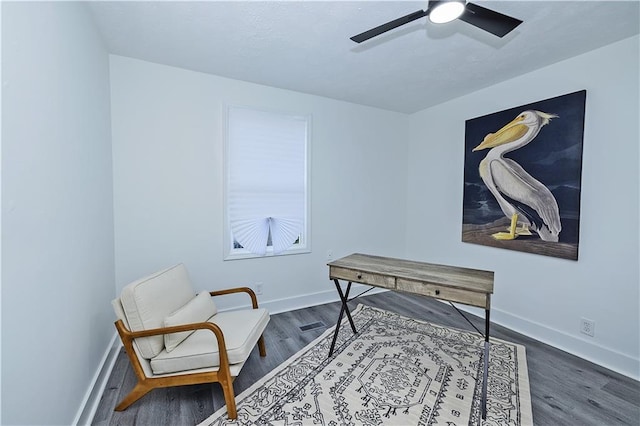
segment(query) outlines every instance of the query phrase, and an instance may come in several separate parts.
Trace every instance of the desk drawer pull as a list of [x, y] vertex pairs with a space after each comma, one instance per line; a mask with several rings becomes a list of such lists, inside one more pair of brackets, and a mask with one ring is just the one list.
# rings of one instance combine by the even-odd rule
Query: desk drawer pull
[[357, 278], [360, 279], [362, 279], [362, 274], [357, 274]]
[[435, 295], [439, 295], [440, 294], [440, 290], [436, 289], [435, 291]]

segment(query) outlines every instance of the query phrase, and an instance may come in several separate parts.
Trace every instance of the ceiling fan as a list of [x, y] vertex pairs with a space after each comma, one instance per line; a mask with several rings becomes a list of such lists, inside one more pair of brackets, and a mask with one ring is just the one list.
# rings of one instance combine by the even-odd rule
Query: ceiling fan
[[463, 0], [430, 0], [426, 10], [420, 10], [381, 25], [351, 37], [354, 42], [360, 43], [396, 28], [423, 17], [428, 16], [430, 21], [436, 23], [444, 23], [459, 19], [499, 37], [503, 37], [517, 27], [523, 21]]

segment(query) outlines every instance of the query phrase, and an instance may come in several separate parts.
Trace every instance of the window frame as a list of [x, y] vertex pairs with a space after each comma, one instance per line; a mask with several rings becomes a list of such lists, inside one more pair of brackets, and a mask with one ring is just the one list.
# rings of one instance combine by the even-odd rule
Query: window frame
[[[312, 115], [287, 112], [280, 110], [235, 104], [224, 104], [223, 109], [223, 210], [223, 261], [233, 260], [284, 256], [307, 253], [311, 253], [311, 240], [310, 236], [311, 228], [311, 193], [310, 176], [311, 154]], [[235, 248], [230, 224], [229, 203], [229, 189], [230, 167], [229, 158], [230, 146], [229, 127], [230, 111], [234, 109], [246, 109], [304, 121], [306, 125], [305, 144], [304, 186], [305, 190], [304, 213], [304, 223], [300, 241], [281, 253], [275, 254], [272, 247], [268, 245], [266, 255], [255, 254], [244, 248]]]

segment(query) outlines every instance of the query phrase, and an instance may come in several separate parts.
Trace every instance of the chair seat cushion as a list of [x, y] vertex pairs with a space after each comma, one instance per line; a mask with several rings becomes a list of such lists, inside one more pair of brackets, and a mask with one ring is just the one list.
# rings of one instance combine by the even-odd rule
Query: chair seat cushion
[[[247, 310], [219, 312], [208, 321], [219, 325], [224, 335], [230, 365], [240, 363], [246, 360], [269, 322], [269, 313], [265, 308]], [[151, 360], [151, 367], [154, 374], [166, 374], [189, 370], [219, 366], [219, 355], [217, 341], [214, 333], [209, 330], [197, 330], [177, 346], [170, 352], [163, 350]]]

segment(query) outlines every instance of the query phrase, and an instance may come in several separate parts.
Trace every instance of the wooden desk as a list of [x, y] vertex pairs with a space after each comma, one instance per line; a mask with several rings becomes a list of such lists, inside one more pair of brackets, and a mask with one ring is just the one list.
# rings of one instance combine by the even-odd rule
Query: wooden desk
[[[328, 263], [330, 277], [334, 282], [342, 303], [342, 305], [330, 350], [329, 356], [333, 355], [335, 344], [344, 313], [346, 313], [353, 332], [357, 332], [347, 304], [352, 283], [355, 282], [377, 287], [423, 295], [452, 302], [456, 302], [485, 309], [484, 360], [482, 398], [482, 418], [486, 419], [486, 395], [488, 371], [490, 319], [490, 302], [493, 291], [494, 272], [398, 259], [355, 253]], [[343, 292], [339, 279], [348, 282], [345, 292]]]

